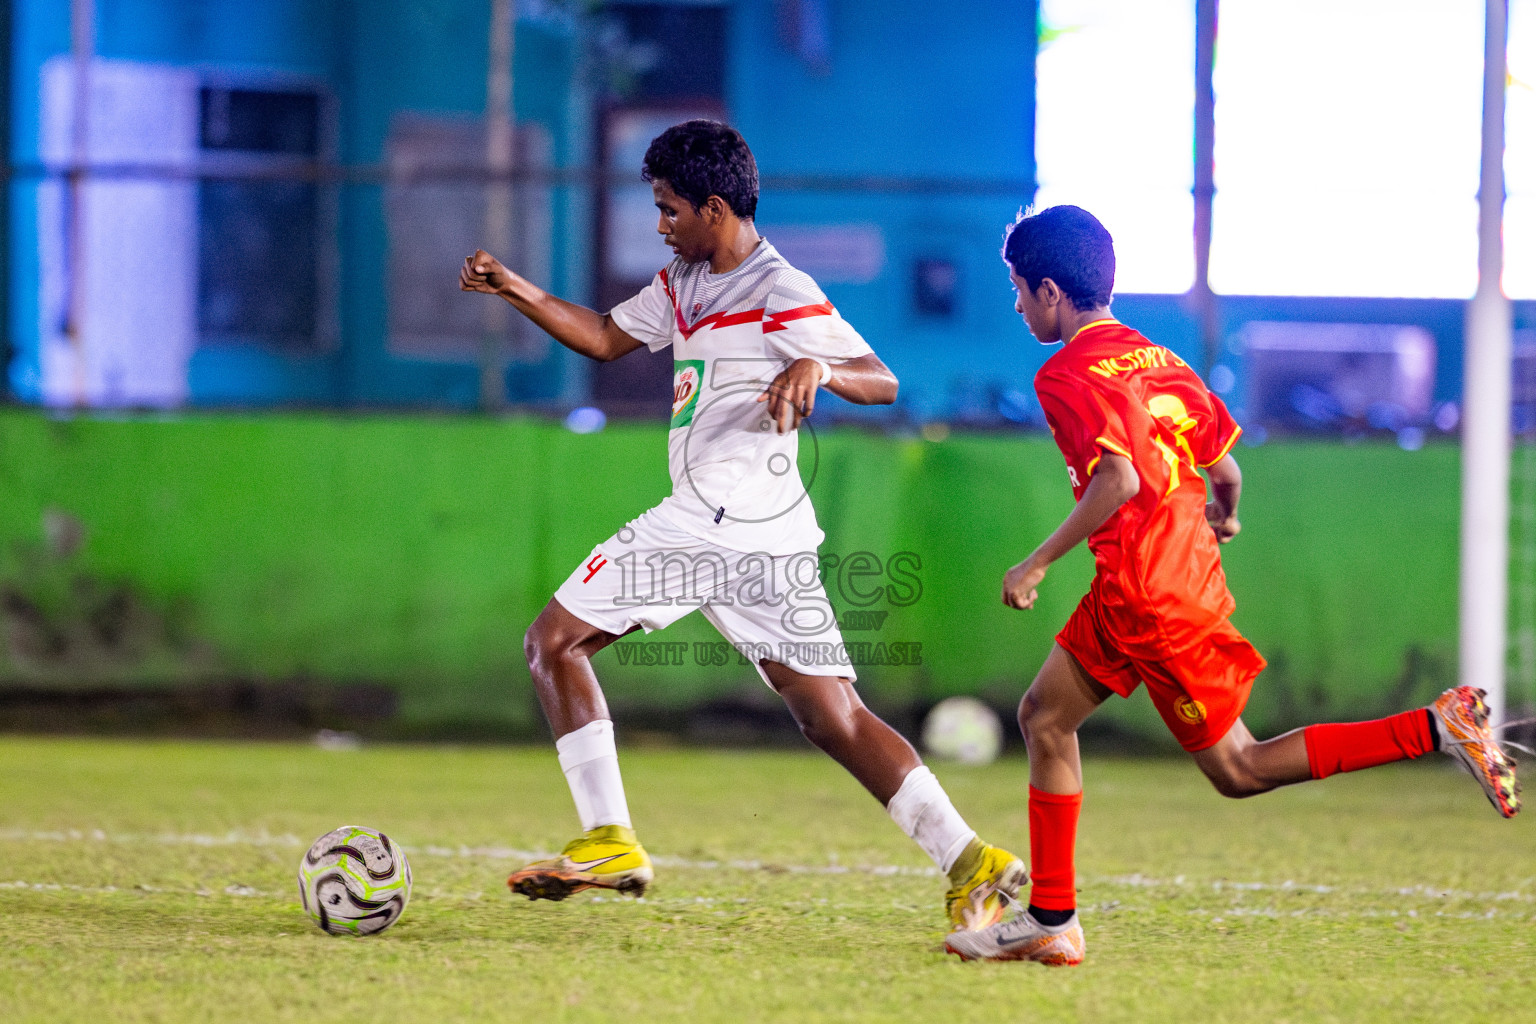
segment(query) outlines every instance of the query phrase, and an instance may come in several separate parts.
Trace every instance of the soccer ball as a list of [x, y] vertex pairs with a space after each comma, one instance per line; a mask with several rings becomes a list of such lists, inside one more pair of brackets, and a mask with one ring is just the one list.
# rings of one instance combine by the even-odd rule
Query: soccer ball
[[383, 833], [366, 827], [342, 826], [318, 838], [304, 855], [298, 869], [299, 890], [305, 910], [321, 929], [331, 934], [370, 935], [383, 931], [396, 921], [404, 911], [411, 892], [411, 872], [405, 853]]
[[922, 732], [923, 745], [931, 756], [972, 765], [985, 765], [996, 759], [1002, 746], [1002, 727], [998, 715], [984, 703], [972, 697], [958, 696], [945, 699], [935, 706], [926, 718]]

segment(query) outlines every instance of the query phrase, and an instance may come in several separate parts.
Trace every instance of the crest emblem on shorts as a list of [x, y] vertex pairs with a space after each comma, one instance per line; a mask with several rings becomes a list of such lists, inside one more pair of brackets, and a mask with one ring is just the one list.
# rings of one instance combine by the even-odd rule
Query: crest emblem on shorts
[[674, 392], [670, 428], [674, 429], [691, 423], [696, 408], [701, 388], [705, 360], [676, 360], [674, 366]]
[[1179, 718], [1188, 724], [1197, 725], [1203, 723], [1206, 718], [1206, 709], [1202, 702], [1187, 697], [1181, 696], [1174, 701], [1174, 709]]

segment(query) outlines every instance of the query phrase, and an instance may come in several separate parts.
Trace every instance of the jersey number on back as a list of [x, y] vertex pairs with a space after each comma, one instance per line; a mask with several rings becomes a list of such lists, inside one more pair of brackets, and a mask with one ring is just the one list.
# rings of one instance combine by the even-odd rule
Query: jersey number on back
[[[1197, 472], [1198, 464], [1186, 435], [1193, 431], [1198, 423], [1191, 416], [1182, 400], [1173, 395], [1162, 394], [1150, 397], [1146, 407], [1156, 427], [1161, 428], [1154, 433], [1152, 439], [1161, 452], [1169, 468], [1170, 480], [1165, 494], [1172, 494], [1180, 484], [1179, 467], [1182, 461], [1187, 463], [1191, 472]], [[1175, 448], [1182, 450], [1183, 459], [1175, 452]]]

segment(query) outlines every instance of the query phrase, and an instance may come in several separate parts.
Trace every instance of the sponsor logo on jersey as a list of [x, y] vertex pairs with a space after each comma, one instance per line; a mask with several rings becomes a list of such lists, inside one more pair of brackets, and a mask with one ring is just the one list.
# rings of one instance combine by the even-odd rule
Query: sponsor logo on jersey
[[674, 429], [691, 423], [696, 409], [702, 384], [705, 360], [676, 360], [674, 366], [674, 392], [670, 428]]
[[589, 582], [596, 573], [608, 563], [606, 557], [600, 552], [596, 552], [586, 564], [588, 572], [582, 582], [585, 583]]
[[1206, 718], [1206, 709], [1202, 702], [1182, 695], [1174, 701], [1174, 709], [1179, 718], [1188, 723], [1194, 725], [1202, 724]]

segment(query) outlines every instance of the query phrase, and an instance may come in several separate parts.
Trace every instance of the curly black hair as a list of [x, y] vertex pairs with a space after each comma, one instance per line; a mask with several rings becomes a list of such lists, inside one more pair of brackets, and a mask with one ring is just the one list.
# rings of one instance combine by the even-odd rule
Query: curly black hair
[[645, 155], [642, 175], [647, 182], [664, 181], [679, 196], [688, 201], [696, 211], [713, 195], [718, 195], [739, 218], [753, 219], [760, 189], [756, 162], [742, 135], [730, 126], [711, 120], [695, 119], [670, 127], [652, 141]]
[[1002, 257], [1031, 290], [1037, 289], [1044, 278], [1051, 278], [1080, 312], [1108, 305], [1112, 297], [1115, 269], [1115, 255], [1111, 235], [1093, 215], [1076, 206], [1060, 205], [1026, 217], [1022, 212], [1006, 231]]

